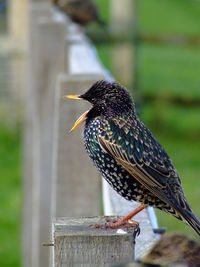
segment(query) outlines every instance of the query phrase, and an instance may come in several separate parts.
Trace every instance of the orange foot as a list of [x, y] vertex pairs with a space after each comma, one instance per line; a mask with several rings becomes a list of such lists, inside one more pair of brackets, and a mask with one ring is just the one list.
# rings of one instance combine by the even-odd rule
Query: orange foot
[[115, 229], [120, 227], [121, 226], [128, 228], [132, 228], [131, 227], [136, 229], [136, 234], [139, 234], [140, 232], [139, 223], [131, 219], [134, 216], [147, 207], [147, 205], [145, 205], [141, 204], [141, 205], [129, 214], [126, 216], [122, 218], [114, 219], [116, 220], [109, 221], [109, 218], [105, 219], [108, 221], [103, 225], [97, 224], [96, 225], [92, 225], [91, 227], [96, 228], [106, 228]]
[[107, 228], [117, 228], [128, 223], [128, 225], [130, 225], [135, 226], [135, 227], [139, 225], [136, 221], [130, 219], [147, 207], [146, 205], [141, 204], [140, 206], [136, 208], [136, 209], [126, 216], [122, 218], [115, 221], [116, 222], [109, 223], [107, 224]]
[[122, 218], [120, 218], [110, 221], [109, 218], [105, 224], [105, 228], [110, 229], [117, 229], [121, 227], [125, 228], [127, 230], [134, 229], [134, 237], [139, 236], [140, 232], [139, 222], [138, 224], [138, 222], [131, 219], [127, 220], [126, 221], [126, 217]]
[[127, 220], [124, 219], [126, 218], [119, 218], [121, 219], [116, 219], [112, 221], [111, 222], [108, 218], [106, 224], [105, 223], [105, 227], [110, 229], [114, 229], [118, 228], [122, 226], [124, 227], [133, 228], [131, 227], [135, 228], [139, 226], [139, 223], [138, 222], [131, 219]]

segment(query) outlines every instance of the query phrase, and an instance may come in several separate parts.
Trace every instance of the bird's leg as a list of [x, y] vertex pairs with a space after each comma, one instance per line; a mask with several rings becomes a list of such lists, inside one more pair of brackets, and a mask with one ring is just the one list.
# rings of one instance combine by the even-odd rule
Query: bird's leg
[[123, 225], [132, 226], [138, 226], [138, 222], [137, 222], [133, 220], [130, 219], [148, 206], [147, 205], [141, 204], [141, 205], [131, 212], [131, 213], [124, 217], [119, 219], [114, 222], [112, 222], [106, 223], [106, 228], [109, 228], [114, 229], [119, 227]]

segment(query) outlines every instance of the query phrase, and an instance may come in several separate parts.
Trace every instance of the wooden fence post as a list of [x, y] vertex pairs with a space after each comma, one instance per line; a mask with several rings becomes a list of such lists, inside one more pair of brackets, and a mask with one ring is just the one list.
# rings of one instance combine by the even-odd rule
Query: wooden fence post
[[29, 66], [29, 77], [28, 92], [26, 100], [27, 101], [26, 136], [25, 148], [24, 153], [25, 157], [24, 204], [24, 229], [23, 233], [24, 243], [24, 266], [48, 266], [49, 262], [49, 251], [44, 248], [42, 244], [50, 239], [51, 219], [51, 168], [52, 160], [51, 156], [52, 142], [52, 129], [53, 121], [55, 84], [56, 76], [59, 72], [63, 72], [66, 68], [66, 31], [65, 22], [52, 20], [52, 15], [49, 4], [43, 3], [33, 3], [30, 6], [30, 12], [29, 53], [30, 57]]
[[38, 2], [38, 4], [45, 3], [50, 3], [48, 4], [52, 3], [52, 0], [30, 0], [28, 1], [33, 2], [37, 4]]
[[130, 261], [134, 259], [134, 248], [135, 236], [134, 229], [128, 231], [122, 228], [118, 230], [114, 229], [110, 229], [92, 228], [91, 225], [105, 223], [105, 219], [100, 217], [95, 217], [91, 218], [73, 219], [65, 218], [56, 220], [53, 225], [54, 245], [54, 267], [70, 267], [74, 266], [81, 267], [81, 266], [88, 267], [94, 266], [103, 267], [108, 267], [124, 262]]
[[137, 0], [123, 0], [125, 1], [117, 0], [111, 0], [110, 3], [111, 24], [111, 27], [113, 34], [120, 35], [127, 35], [128, 32], [133, 32], [133, 29], [135, 17], [135, 1]]
[[38, 155], [38, 131], [36, 111], [37, 111], [35, 92], [36, 75], [35, 72], [37, 68], [36, 52], [37, 36], [38, 35], [37, 28], [38, 19], [41, 17], [51, 17], [51, 13], [50, 6], [42, 3], [36, 4], [30, 2], [29, 7], [28, 43], [28, 77], [27, 90], [25, 98], [26, 113], [25, 116], [24, 139], [24, 149], [23, 153], [24, 157], [24, 182], [23, 195], [24, 199], [23, 206], [23, 263], [24, 267], [31, 267], [35, 266], [38, 267], [38, 250], [36, 249], [37, 243], [36, 239], [38, 228], [38, 226], [33, 219], [33, 215], [35, 211], [36, 204], [34, 200], [33, 188], [35, 183], [35, 180], [38, 175], [37, 169], [38, 163], [37, 159]]
[[38, 19], [42, 17], [51, 17], [51, 13], [50, 6], [42, 3], [37, 4], [29, 3], [29, 8], [28, 43], [28, 75], [27, 92], [25, 98], [26, 113], [25, 116], [24, 139], [24, 185], [23, 192], [24, 196], [23, 217], [23, 265], [26, 267], [30, 266], [32, 267], [34, 266], [39, 267], [38, 252], [37, 247], [38, 243], [37, 238], [38, 224], [39, 223], [35, 222], [34, 215], [37, 209], [34, 195], [35, 181], [38, 176], [38, 163], [37, 158], [39, 146], [38, 135], [37, 108], [36, 104], [35, 89], [36, 78], [35, 71], [37, 67], [38, 61], [35, 54], [36, 48], [38, 31], [37, 30]]
[[53, 205], [53, 213], [55, 217], [72, 216], [84, 216], [99, 215], [101, 212], [100, 202], [101, 198], [101, 179], [88, 156], [84, 150], [84, 146], [81, 134], [84, 128], [80, 127], [74, 132], [69, 134], [70, 126], [71, 128], [77, 118], [91, 106], [85, 101], [75, 101], [64, 99], [63, 96], [67, 94], [80, 94], [87, 90], [95, 81], [103, 78], [102, 75], [88, 74], [71, 75], [59, 75], [57, 81], [55, 101], [55, 119], [53, 145], [53, 188], [54, 192], [52, 201]]
[[15, 47], [23, 49], [22, 50], [27, 47], [27, 43], [28, 23], [28, 8], [29, 0], [22, 0], [18, 1], [12, 0], [8, 0], [8, 24], [9, 34], [13, 43], [15, 43]]
[[39, 252], [39, 258], [40, 266], [48, 266], [49, 258], [48, 250], [45, 249], [42, 244], [50, 239], [50, 235], [52, 214], [51, 213], [51, 205], [52, 183], [51, 179], [52, 175], [51, 169], [52, 165], [52, 141], [53, 129], [54, 107], [55, 82], [56, 80], [57, 74], [66, 70], [66, 28], [64, 23], [51, 20], [44, 20], [39, 23], [38, 54], [38, 70], [37, 74], [38, 83], [36, 88], [37, 92], [38, 110], [39, 138], [40, 138], [39, 157], [39, 211], [39, 242], [38, 246]]
[[[135, 47], [134, 43], [123, 43], [115, 44], [112, 50], [112, 69], [114, 77], [118, 77], [119, 82], [124, 85], [128, 88], [132, 88], [133, 84], [135, 84], [136, 74], [136, 67], [135, 60], [136, 62], [135, 51]], [[132, 36], [136, 33], [136, 0], [123, 0], [125, 1], [117, 0], [111, 0], [110, 3], [111, 27], [112, 33], [117, 36], [121, 36], [130, 34]]]

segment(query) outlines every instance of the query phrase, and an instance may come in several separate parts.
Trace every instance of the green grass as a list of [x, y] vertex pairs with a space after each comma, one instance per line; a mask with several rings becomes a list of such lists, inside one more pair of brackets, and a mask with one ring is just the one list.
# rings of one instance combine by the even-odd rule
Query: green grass
[[[150, 34], [159, 35], [184, 35], [194, 37], [199, 36], [200, 8], [200, 2], [197, 0], [136, 0], [137, 15], [138, 21], [139, 30], [141, 34], [145, 34], [152, 35]], [[99, 10], [101, 16], [105, 21], [109, 22], [110, 18], [110, 10], [109, 12], [110, 5], [110, 1], [106, 0], [96, 0]]]
[[194, 36], [199, 36], [200, 8], [200, 2], [195, 0], [137, 0], [138, 13], [138, 17], [140, 29], [140, 32], [144, 34], [160, 34], [164, 35], [166, 34]]
[[183, 47], [175, 47], [164, 45], [161, 46], [142, 44], [139, 49], [139, 87], [143, 93], [147, 95], [162, 96], [169, 96], [171, 95], [176, 97], [192, 99], [193, 98], [200, 98], [200, 77], [199, 73], [200, 65], [200, 52], [199, 48]]
[[110, 5], [108, 0], [96, 0], [95, 3], [96, 1], [99, 10], [100, 16], [104, 21], [108, 23], [110, 15], [109, 9]]
[[162, 131], [166, 136], [173, 135], [176, 137], [187, 138], [192, 140], [199, 139], [200, 133], [200, 125], [199, 121], [200, 107], [190, 107], [178, 106], [174, 104], [159, 100], [151, 103], [144, 102], [141, 109], [144, 118], [152, 128], [158, 131], [162, 129]]
[[21, 160], [20, 151], [19, 132], [10, 128], [4, 124], [0, 123], [0, 168], [1, 172], [0, 185], [1, 190], [0, 195], [0, 241], [1, 239], [0, 248], [0, 266], [9, 267], [15, 267], [20, 266], [20, 257], [21, 241], [20, 237], [21, 227], [21, 185]]

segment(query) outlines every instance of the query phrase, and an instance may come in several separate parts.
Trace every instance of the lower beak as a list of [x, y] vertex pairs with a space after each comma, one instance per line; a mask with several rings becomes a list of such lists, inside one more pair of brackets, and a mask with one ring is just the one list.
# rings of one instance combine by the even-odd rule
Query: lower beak
[[75, 130], [80, 124], [86, 120], [88, 112], [90, 111], [88, 110], [82, 114], [76, 121], [74, 125], [70, 131], [71, 132]]
[[[88, 112], [90, 111], [88, 110], [82, 114], [76, 121], [74, 125], [70, 131], [71, 132], [75, 130], [80, 124], [86, 120]], [[82, 98], [78, 95], [67, 95], [63, 97], [65, 97], [66, 98], [79, 100], [78, 99], [80, 100]]]

